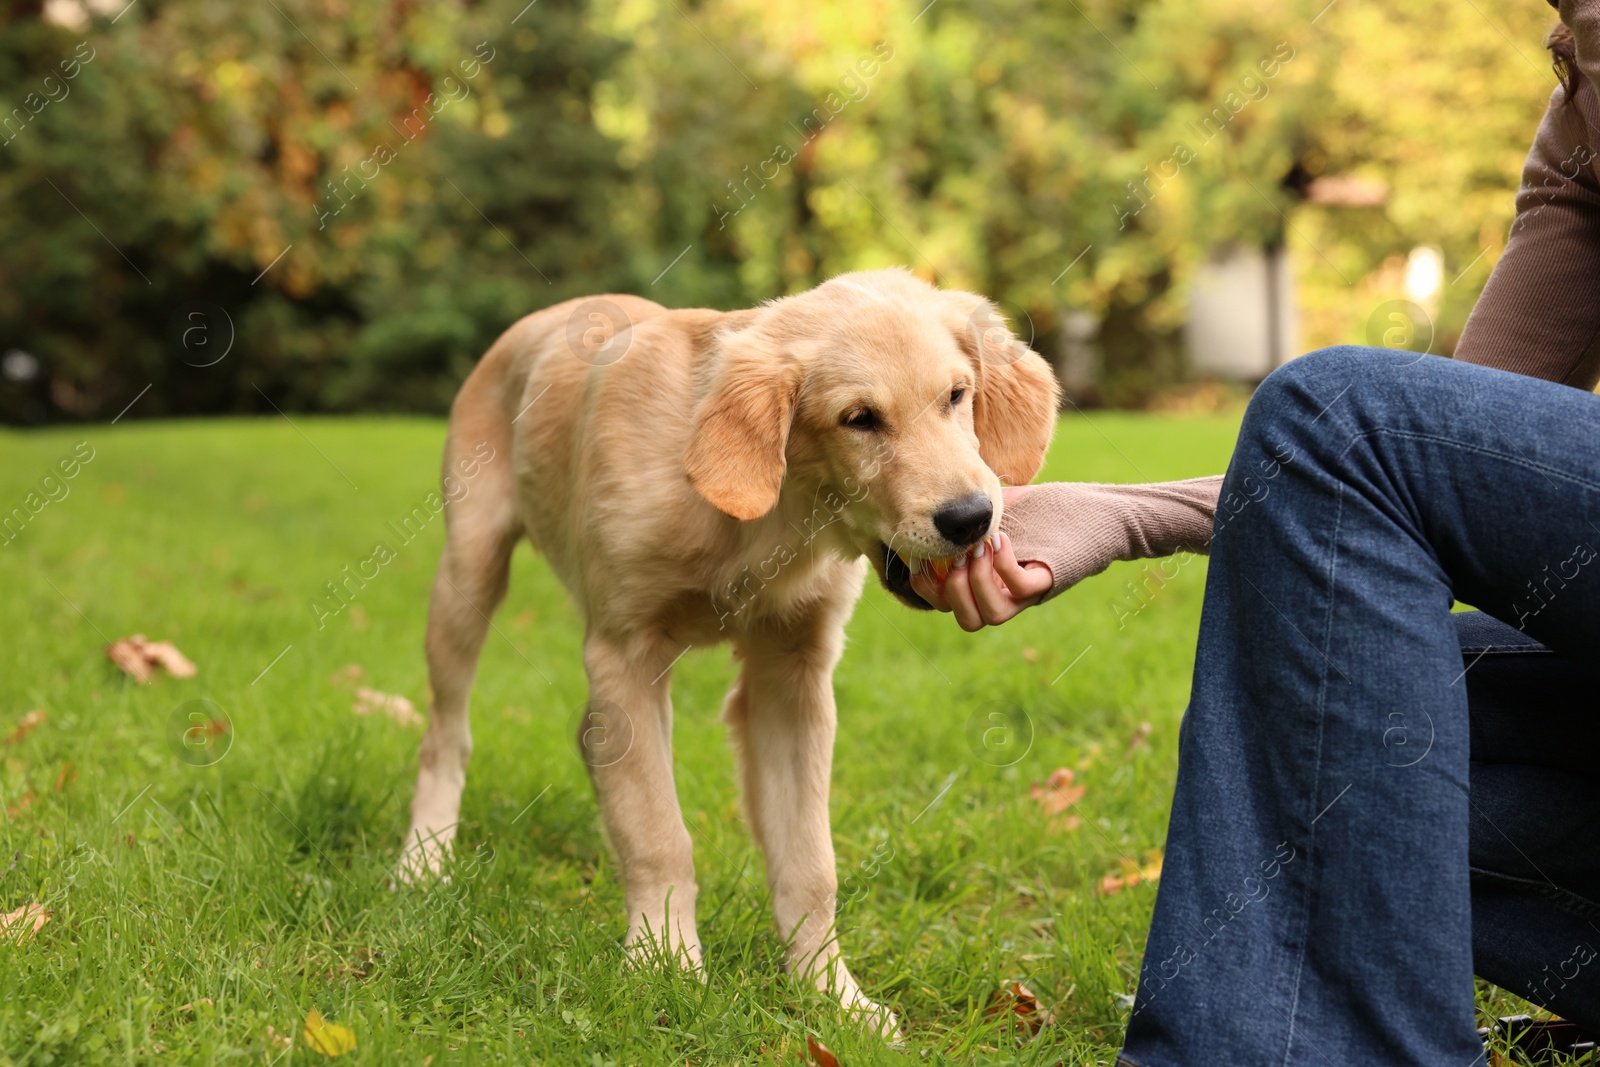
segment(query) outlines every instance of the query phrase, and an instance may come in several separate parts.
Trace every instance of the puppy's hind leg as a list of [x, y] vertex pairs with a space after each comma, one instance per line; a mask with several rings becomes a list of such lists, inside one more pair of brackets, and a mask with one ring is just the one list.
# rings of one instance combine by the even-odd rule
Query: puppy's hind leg
[[418, 779], [399, 874], [403, 881], [438, 872], [443, 853], [455, 836], [467, 764], [472, 748], [467, 706], [479, 655], [492, 615], [506, 594], [510, 557], [520, 534], [514, 507], [514, 484], [509, 432], [500, 440], [488, 439], [489, 453], [482, 432], [461, 433], [454, 422], [445, 452], [445, 471], [452, 472], [463, 457], [493, 455], [467, 485], [466, 494], [445, 507], [446, 542], [432, 590], [426, 636], [426, 652], [433, 698], [428, 727], [420, 748]]

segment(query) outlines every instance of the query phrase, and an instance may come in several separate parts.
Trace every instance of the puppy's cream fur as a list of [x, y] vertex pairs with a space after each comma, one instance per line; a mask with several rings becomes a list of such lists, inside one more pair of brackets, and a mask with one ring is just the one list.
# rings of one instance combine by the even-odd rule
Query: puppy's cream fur
[[[626, 889], [629, 947], [700, 962], [691, 841], [676, 800], [671, 755], [670, 665], [688, 648], [730, 642], [742, 669], [723, 711], [740, 756], [747, 822], [764, 853], [777, 928], [788, 941], [788, 969], [893, 1031], [893, 1016], [864, 996], [841, 959], [833, 929], [836, 877], [827, 806], [836, 715], [830, 674], [842, 651], [844, 628], [871, 562], [887, 580], [895, 552], [914, 560], [955, 556], [964, 548], [943, 538], [931, 517], [940, 506], [978, 491], [989, 496], [998, 527], [1001, 481], [1022, 485], [1034, 477], [1048, 447], [1058, 396], [1048, 364], [1009, 335], [980, 296], [936, 289], [901, 270], [846, 274], [807, 292], [746, 311], [672, 310], [626, 294], [605, 297], [632, 321], [625, 357], [609, 366], [590, 366], [568, 346], [568, 319], [583, 301], [563, 303], [520, 320], [495, 343], [464, 384], [454, 404], [445, 452], [445, 471], [487, 441], [505, 461], [485, 464], [468, 495], [447, 508], [447, 541], [432, 594], [426, 640], [433, 700], [401, 872], [410, 878], [436, 869], [455, 832], [469, 754], [468, 697], [489, 619], [505, 594], [511, 551], [526, 536], [546, 557], [587, 618], [584, 654], [592, 709], [579, 738]], [[874, 429], [841, 424], [863, 409], [874, 414]]]

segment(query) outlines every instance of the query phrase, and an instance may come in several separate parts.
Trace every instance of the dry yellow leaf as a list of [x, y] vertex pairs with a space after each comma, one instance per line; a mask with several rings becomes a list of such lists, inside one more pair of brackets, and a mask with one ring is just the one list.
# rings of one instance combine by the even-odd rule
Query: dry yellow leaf
[[337, 1057], [354, 1050], [357, 1045], [356, 1034], [349, 1028], [327, 1021], [318, 1010], [313, 1008], [308, 1012], [302, 1037], [307, 1047], [325, 1056]]
[[142, 634], [135, 634], [115, 642], [107, 648], [107, 655], [121, 670], [133, 677], [138, 684], [148, 684], [157, 666], [164, 668], [173, 677], [186, 678], [194, 677], [197, 672], [194, 664], [169, 642], [163, 641], [152, 642]]
[[190, 678], [196, 676], [197, 667], [172, 644], [166, 641], [148, 642], [144, 651], [145, 656], [154, 664], [165, 668], [172, 676], [180, 678]]
[[1121, 862], [1122, 874], [1110, 874], [1104, 877], [1099, 886], [1099, 895], [1111, 895], [1145, 882], [1153, 882], [1160, 879], [1164, 858], [1160, 850], [1152, 850], [1147, 856], [1147, 861], [1142, 867], [1126, 856]]
[[23, 906], [11, 912], [0, 915], [0, 939], [22, 941], [36, 934], [52, 915], [41, 903], [34, 902]]

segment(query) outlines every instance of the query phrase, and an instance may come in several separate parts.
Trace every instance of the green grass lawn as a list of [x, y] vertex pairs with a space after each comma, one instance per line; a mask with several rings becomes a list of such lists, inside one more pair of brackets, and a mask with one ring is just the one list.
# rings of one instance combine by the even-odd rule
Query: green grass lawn
[[[386, 527], [434, 489], [444, 425], [432, 419], [273, 419], [84, 427], [0, 436], [0, 513], [15, 507], [81, 441], [94, 457], [0, 554], [0, 731], [4, 731], [0, 914], [37, 900], [53, 914], [36, 936], [0, 946], [0, 1064], [323, 1062], [300, 1035], [312, 1009], [356, 1035], [345, 1064], [793, 1064], [814, 1033], [849, 1067], [880, 1062], [1110, 1063], [1134, 986], [1155, 886], [1101, 893], [1102, 880], [1160, 855], [1206, 565], [1195, 559], [1157, 590], [1139, 565], [1123, 564], [1002, 628], [967, 636], [946, 616], [909, 612], [873, 585], [856, 613], [837, 682], [840, 719], [832, 800], [846, 955], [866, 992], [902, 1013], [907, 1047], [891, 1050], [782, 977], [759, 858], [743, 827], [719, 703], [734, 674], [724, 649], [686, 656], [675, 674], [677, 784], [695, 842], [708, 978], [625, 968], [623, 899], [572, 735], [584, 694], [578, 615], [542, 561], [524, 547], [481, 664], [472, 717], [476, 742], [451, 883], [393, 893], [386, 882], [405, 826], [421, 727], [352, 712], [356, 683], [427, 704], [422, 632], [443, 520], [402, 548]], [[1045, 477], [1129, 481], [1213, 474], [1225, 466], [1237, 420], [1104, 414], [1063, 420]], [[104, 656], [107, 641], [137, 632], [172, 641], [199, 666], [197, 677], [133, 685]], [[308, 602], [383, 539], [400, 554], [324, 629]], [[994, 991], [1021, 979], [1056, 1016], [1037, 1039], [1023, 1043], [985, 1012]], [[1074, 825], [1045, 815], [1029, 788], [1064, 766], [1083, 788]], [[213, 701], [232, 728], [200, 749], [184, 746], [193, 700]]]

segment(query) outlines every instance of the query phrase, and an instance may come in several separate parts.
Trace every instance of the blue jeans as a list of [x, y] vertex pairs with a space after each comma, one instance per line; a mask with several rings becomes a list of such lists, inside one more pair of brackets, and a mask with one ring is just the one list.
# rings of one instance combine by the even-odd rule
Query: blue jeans
[[[1474, 971], [1575, 1021], [1600, 1027], [1600, 685], [1600, 397], [1571, 388], [1435, 357], [1341, 347], [1303, 356], [1270, 375], [1251, 401], [1225, 482], [1215, 527], [1190, 704], [1181, 727], [1178, 775], [1163, 873], [1122, 1060], [1138, 1067], [1415, 1065], [1465, 1067], [1485, 1061], [1473, 1011]], [[1482, 611], [1452, 616], [1453, 599]]]

